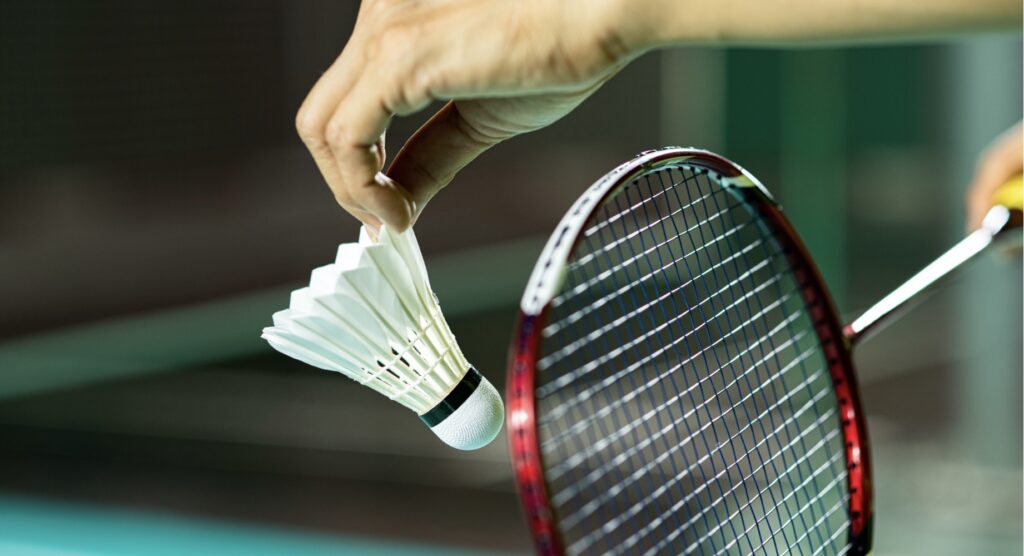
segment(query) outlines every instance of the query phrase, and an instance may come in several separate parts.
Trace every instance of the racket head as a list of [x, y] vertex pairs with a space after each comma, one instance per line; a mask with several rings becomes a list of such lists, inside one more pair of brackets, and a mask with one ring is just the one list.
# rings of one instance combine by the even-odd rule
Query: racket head
[[[740, 166], [708, 151], [672, 147], [643, 153], [605, 175], [584, 192], [565, 215], [542, 252], [525, 291], [510, 353], [507, 394], [510, 451], [522, 505], [539, 553], [713, 553], [754, 552], [806, 545], [830, 553], [866, 554], [870, 551], [872, 523], [871, 475], [866, 428], [850, 354], [832, 300], [808, 252], [767, 190]], [[756, 324], [748, 302], [746, 319], [736, 312], [741, 299], [771, 297], [764, 289], [750, 297], [736, 289], [727, 305], [721, 286], [711, 290], [708, 278], [727, 271], [728, 260], [739, 273], [748, 247], [720, 239], [731, 228], [722, 214], [746, 216], [746, 234], [774, 255], [769, 269], [788, 285], [786, 308], [771, 308], [777, 319]], [[781, 352], [770, 330], [791, 330], [786, 311], [807, 327], [800, 338]], [[731, 336], [698, 308], [709, 302], [707, 313], [734, 315], [743, 336]], [[589, 273], [580, 271], [617, 245], [634, 245]], [[731, 203], [718, 213], [719, 225], [709, 224], [708, 196]], [[799, 388], [804, 388], [815, 412], [792, 410]], [[812, 498], [822, 480], [828, 487], [831, 506]], [[787, 373], [803, 368], [802, 387], [785, 384]], [[618, 272], [626, 274], [625, 284], [596, 285]], [[794, 473], [827, 451], [832, 454], [802, 475]], [[729, 348], [715, 360], [707, 356], [736, 339], [728, 365]], [[815, 415], [813, 436], [796, 420]], [[750, 361], [747, 371], [726, 376], [725, 369]], [[808, 372], [802, 353], [810, 353], [819, 365]], [[697, 212], [694, 194], [702, 195], [705, 209]], [[769, 422], [774, 409], [791, 415]], [[629, 330], [622, 323], [640, 318]], [[660, 348], [665, 358], [650, 360]], [[684, 201], [678, 188], [689, 188]], [[681, 265], [690, 256], [694, 266]], [[668, 219], [676, 225], [665, 232]]]

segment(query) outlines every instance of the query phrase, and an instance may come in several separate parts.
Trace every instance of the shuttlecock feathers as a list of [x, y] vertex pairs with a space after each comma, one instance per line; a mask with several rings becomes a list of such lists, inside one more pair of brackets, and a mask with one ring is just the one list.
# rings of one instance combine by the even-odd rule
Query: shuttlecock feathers
[[293, 291], [288, 308], [273, 314], [273, 326], [264, 329], [263, 336], [276, 350], [318, 368], [339, 372], [413, 410], [446, 443], [460, 449], [476, 449], [489, 443], [498, 434], [505, 414], [496, 389], [467, 362], [444, 319], [430, 285], [424, 262], [412, 230], [395, 235], [383, 227], [375, 243], [363, 228], [358, 243], [339, 245], [335, 263], [313, 270], [309, 286]]

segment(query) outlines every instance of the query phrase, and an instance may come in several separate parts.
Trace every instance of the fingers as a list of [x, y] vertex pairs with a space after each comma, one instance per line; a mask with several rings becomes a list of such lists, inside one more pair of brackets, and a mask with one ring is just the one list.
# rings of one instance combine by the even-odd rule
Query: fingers
[[449, 102], [409, 139], [398, 154], [388, 170], [388, 175], [402, 185], [415, 206], [416, 216], [437, 192], [451, 182], [456, 173], [486, 150], [510, 135], [506, 133], [480, 130], [478, 125], [465, 117], [463, 110], [472, 109], [476, 102]]
[[[381, 222], [378, 217], [358, 204], [349, 191], [343, 178], [327, 137], [327, 126], [338, 104], [352, 88], [361, 69], [358, 53], [352, 47], [347, 49], [321, 77], [307, 96], [297, 114], [295, 123], [297, 131], [313, 158], [318, 168], [334, 194], [336, 200], [344, 209], [372, 229], [380, 228]], [[384, 161], [383, 136], [377, 146], [379, 159]]]
[[982, 220], [992, 206], [992, 197], [996, 190], [1012, 178], [1021, 173], [1024, 166], [1024, 142], [1021, 125], [1018, 124], [998, 138], [981, 157], [975, 175], [969, 188], [966, 200], [968, 231], [974, 230], [980, 227]]
[[584, 83], [573, 90], [539, 95], [526, 95], [518, 97], [450, 101], [411, 137], [403, 147], [386, 173], [403, 186], [415, 206], [413, 221], [429, 200], [450, 182], [460, 170], [489, 148], [509, 138], [547, 126], [575, 108], [615, 74], [622, 66], [613, 66], [590, 83]]
[[[481, 0], [413, 2], [380, 0], [363, 2], [353, 35], [342, 53], [309, 94], [297, 117], [296, 127], [340, 205], [373, 229], [383, 224], [400, 231], [410, 226], [421, 207], [462, 168], [486, 149], [507, 137], [544, 127], [571, 110], [609, 75], [618, 53], [602, 47], [603, 26], [587, 26], [570, 40], [562, 37], [567, 9], [548, 2], [526, 3]], [[483, 99], [449, 104], [407, 142], [386, 176], [381, 171], [385, 161], [383, 135], [392, 117], [412, 113], [441, 98]]]
[[347, 49], [311, 91], [297, 117], [297, 126], [299, 133], [340, 205], [370, 227], [376, 230], [382, 223], [400, 232], [410, 226], [415, 209], [400, 185], [381, 173], [385, 160], [384, 137], [387, 126], [394, 114], [414, 111], [429, 103], [431, 97], [426, 86], [417, 86], [417, 81], [399, 81], [397, 77], [405, 74], [396, 64], [388, 64], [388, 73], [384, 73], [381, 63], [371, 68], [361, 64], [358, 51]]
[[418, 110], [430, 102], [430, 95], [426, 88], [409, 87], [391, 76], [395, 73], [384, 75], [378, 68], [364, 73], [358, 82], [340, 102], [325, 129], [326, 141], [342, 182], [341, 187], [345, 196], [360, 209], [371, 214], [392, 229], [402, 231], [410, 226], [416, 209], [401, 181], [385, 175], [381, 172], [384, 162], [383, 136], [393, 115]]

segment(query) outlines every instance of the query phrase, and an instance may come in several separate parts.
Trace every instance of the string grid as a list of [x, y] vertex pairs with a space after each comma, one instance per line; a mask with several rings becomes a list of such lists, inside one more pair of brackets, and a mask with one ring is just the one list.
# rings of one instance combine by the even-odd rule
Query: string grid
[[848, 550], [847, 475], [837, 402], [822, 350], [783, 249], [753, 209], [708, 170], [681, 164], [643, 174], [606, 201], [585, 230], [566, 268], [564, 285], [549, 306], [535, 384], [538, 436], [551, 503], [566, 551], [571, 554], [843, 554]]

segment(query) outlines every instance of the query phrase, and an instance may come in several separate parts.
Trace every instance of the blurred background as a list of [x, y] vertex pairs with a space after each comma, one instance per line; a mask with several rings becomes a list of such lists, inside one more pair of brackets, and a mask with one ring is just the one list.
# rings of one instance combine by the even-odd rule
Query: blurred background
[[[357, 223], [339, 210], [292, 129], [293, 116], [305, 93], [343, 47], [357, 11], [357, 2], [251, 0], [247, 2], [0, 2], [0, 554], [316, 554], [527, 553], [532, 545], [519, 510], [503, 438], [477, 453], [458, 453], [440, 444], [412, 414], [338, 376], [309, 368], [272, 352], [258, 334], [313, 268], [330, 261], [338, 243], [356, 239]], [[746, 166], [776, 194], [817, 258], [842, 312], [852, 317], [963, 235], [963, 194], [979, 150], [1022, 116], [1020, 36], [988, 36], [925, 44], [810, 50], [689, 49], [651, 54], [633, 63], [565, 121], [487, 152], [433, 202], [416, 227], [437, 293], [465, 353], [496, 384], [503, 384], [506, 352], [522, 288], [547, 235], [576, 196], [600, 175], [641, 150], [669, 144], [710, 148]], [[991, 255], [857, 352], [874, 451], [877, 554], [1021, 554], [1022, 508], [1021, 261]], [[395, 122], [388, 136], [393, 153], [427, 113]]]

